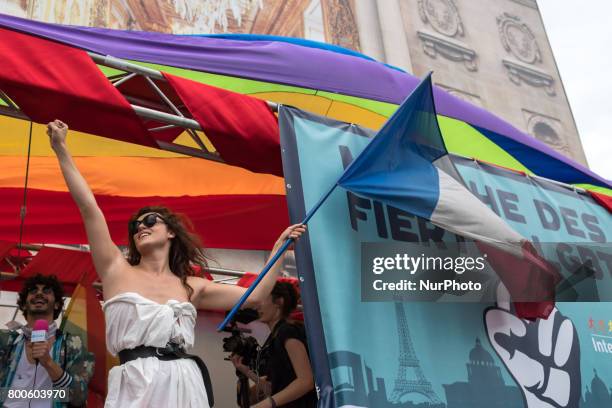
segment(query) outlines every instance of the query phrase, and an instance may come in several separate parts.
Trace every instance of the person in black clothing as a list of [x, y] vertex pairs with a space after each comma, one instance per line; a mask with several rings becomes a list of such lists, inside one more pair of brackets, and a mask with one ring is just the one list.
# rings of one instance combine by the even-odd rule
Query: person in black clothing
[[270, 327], [271, 333], [259, 351], [256, 364], [259, 375], [243, 364], [241, 357], [235, 355], [230, 358], [237, 370], [249, 377], [255, 384], [252, 388], [252, 401], [259, 401], [253, 408], [307, 408], [316, 407], [316, 396], [312, 371], [308, 355], [308, 351], [303, 324], [289, 320], [289, 315], [297, 308], [298, 296], [297, 291], [291, 283], [285, 282], [277, 282], [270, 296], [258, 306], [259, 320]]

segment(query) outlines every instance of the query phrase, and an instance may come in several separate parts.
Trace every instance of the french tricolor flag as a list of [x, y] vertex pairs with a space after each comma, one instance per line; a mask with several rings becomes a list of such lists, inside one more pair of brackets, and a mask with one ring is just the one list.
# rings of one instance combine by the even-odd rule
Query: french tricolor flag
[[560, 280], [559, 272], [538, 255], [533, 245], [472, 194], [464, 185], [448, 155], [437, 121], [430, 73], [417, 87], [388, 120], [364, 150], [347, 168], [337, 184], [357, 194], [383, 202], [428, 220], [438, 226], [461, 236], [475, 240], [480, 249], [488, 254], [488, 262], [495, 270], [515, 301], [515, 308], [519, 317], [531, 319], [547, 317], [554, 307], [554, 289]]

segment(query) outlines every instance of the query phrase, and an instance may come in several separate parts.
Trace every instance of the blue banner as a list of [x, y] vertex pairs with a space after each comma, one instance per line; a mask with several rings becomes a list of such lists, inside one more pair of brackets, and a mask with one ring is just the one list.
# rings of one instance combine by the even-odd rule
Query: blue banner
[[[516, 318], [502, 294], [497, 304], [460, 304], [413, 302], [361, 302], [360, 251], [362, 242], [412, 241], [426, 242], [449, 238], [450, 234], [417, 217], [337, 188], [310, 221], [307, 237], [298, 244], [296, 252], [312, 360], [322, 407], [417, 407], [421, 408], [564, 407], [598, 408], [612, 405], [612, 304], [601, 302], [559, 302], [549, 319], [530, 322]], [[610, 280], [609, 243], [612, 226], [611, 216], [588, 197], [544, 181], [457, 158], [455, 165], [469, 188], [520, 233], [538, 243], [595, 243], [604, 248], [603, 255], [594, 254], [601, 279], [596, 285], [600, 293], [608, 293]], [[284, 169], [291, 220], [298, 223], [305, 214], [336, 181], [346, 167], [363, 149], [373, 133], [358, 127], [283, 107], [279, 114]], [[591, 256], [576, 250], [574, 257]]]

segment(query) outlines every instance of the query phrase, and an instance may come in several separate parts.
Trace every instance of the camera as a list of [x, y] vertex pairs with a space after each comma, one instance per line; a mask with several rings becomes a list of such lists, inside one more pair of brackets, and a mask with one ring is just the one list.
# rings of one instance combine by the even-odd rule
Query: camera
[[235, 354], [242, 357], [243, 363], [254, 370], [259, 346], [257, 341], [254, 337], [245, 335], [245, 333], [250, 333], [251, 329], [241, 328], [237, 326], [237, 322], [247, 324], [255, 320], [259, 317], [257, 311], [253, 309], [244, 309], [237, 312], [234, 318], [230, 322], [228, 326], [222, 330], [232, 335], [223, 339], [223, 351]]

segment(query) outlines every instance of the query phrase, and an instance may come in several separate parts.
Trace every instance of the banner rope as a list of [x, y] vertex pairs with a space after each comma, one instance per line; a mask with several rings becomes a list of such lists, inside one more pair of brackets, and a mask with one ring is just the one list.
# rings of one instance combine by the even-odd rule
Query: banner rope
[[25, 219], [27, 211], [27, 196], [29, 173], [32, 139], [33, 123], [34, 122], [30, 121], [28, 147], [27, 156], [25, 177], [24, 186], [24, 192], [22, 205], [20, 211], [19, 243], [18, 248], [18, 263], [16, 266], [16, 270], [18, 274], [20, 272], [20, 268], [22, 264], [22, 245], [23, 231]]

